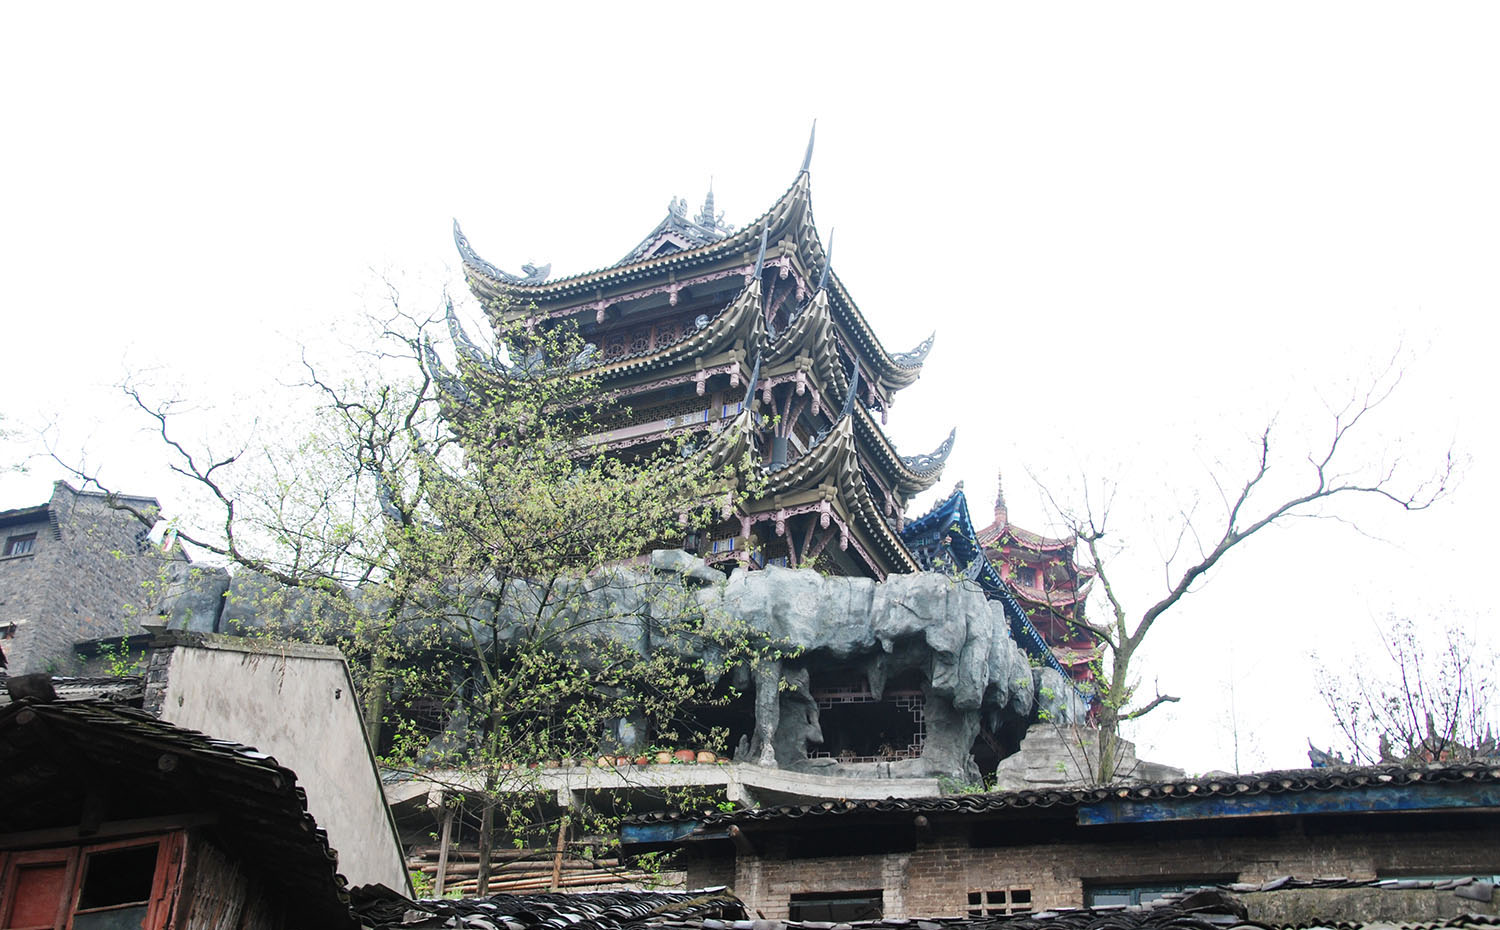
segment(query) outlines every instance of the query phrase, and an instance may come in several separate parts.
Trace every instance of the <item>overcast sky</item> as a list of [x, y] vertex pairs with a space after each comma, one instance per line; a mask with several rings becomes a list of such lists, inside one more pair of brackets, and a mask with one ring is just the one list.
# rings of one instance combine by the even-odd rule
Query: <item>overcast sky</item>
[[[1143, 754], [1198, 772], [1235, 765], [1245, 768], [1305, 765], [1305, 737], [1327, 742], [1330, 727], [1313, 688], [1314, 660], [1346, 667], [1389, 613], [1469, 624], [1490, 642], [1500, 457], [1491, 406], [1500, 222], [1500, 9], [1491, 4], [818, 4], [743, 5], [455, 6], [8, 4], [0, 12], [0, 161], [5, 179], [0, 236], [6, 384], [0, 414], [23, 435], [45, 421], [120, 487], [175, 503], [181, 493], [112, 387], [129, 370], [155, 369], [226, 423], [275, 435], [284, 378], [300, 342], [327, 350], [383, 273], [400, 276], [408, 302], [432, 307], [443, 284], [463, 292], [449, 226], [456, 216], [479, 254], [506, 269], [534, 260], [564, 275], [615, 262], [661, 219], [673, 195], [698, 205], [710, 182], [729, 223], [752, 221], [794, 180], [814, 117], [813, 203], [821, 233], [837, 227], [836, 269], [889, 349], [909, 349], [935, 328], [938, 338], [921, 380], [896, 398], [889, 430], [907, 453], [929, 451], [956, 425], [959, 439], [942, 481], [912, 512], [961, 480], [984, 523], [1000, 469], [1015, 522], [1049, 529], [1043, 485], [1076, 504], [1079, 474], [1115, 483], [1114, 539], [1126, 547], [1115, 571], [1137, 612], [1160, 594], [1177, 513], [1191, 506], [1204, 535], [1223, 517], [1211, 476], [1228, 485], [1249, 476], [1260, 430], [1275, 422], [1276, 480], [1295, 481], [1297, 461], [1325, 438], [1335, 408], [1397, 355], [1403, 382], [1369, 422], [1348, 464], [1394, 465], [1401, 487], [1436, 469], [1451, 446], [1464, 463], [1461, 485], [1428, 513], [1361, 505], [1333, 512], [1357, 523], [1307, 520], [1246, 543], [1154, 631], [1142, 659], [1145, 683], [1184, 698], [1136, 727]], [[58, 471], [34, 461], [28, 474], [0, 476], [0, 509], [42, 501]], [[34, 448], [5, 446], [13, 462]]]

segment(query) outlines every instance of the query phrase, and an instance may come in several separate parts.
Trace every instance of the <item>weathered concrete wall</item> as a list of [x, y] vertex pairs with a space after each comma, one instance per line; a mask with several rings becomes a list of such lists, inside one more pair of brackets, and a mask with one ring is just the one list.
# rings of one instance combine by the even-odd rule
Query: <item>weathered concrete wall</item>
[[379, 882], [396, 889], [408, 888], [403, 852], [385, 801], [374, 757], [366, 740], [357, 700], [343, 656], [333, 648], [234, 637], [169, 635], [149, 673], [146, 703], [165, 720], [218, 737], [252, 745], [294, 771], [307, 795], [309, 809], [339, 855], [339, 870], [355, 885]]
[[[143, 612], [151, 613], [159, 595], [156, 582], [170, 560], [144, 540], [144, 527], [129, 514], [109, 508], [101, 494], [78, 492], [64, 482], [57, 482], [46, 508], [37, 507], [37, 519], [0, 528], [0, 545], [10, 536], [35, 532], [35, 549], [27, 555], [0, 558], [0, 623], [18, 622], [14, 638], [3, 643], [12, 674], [47, 671], [74, 675], [78, 670], [73, 647], [78, 642], [143, 633], [138, 621]], [[145, 498], [128, 498], [138, 506], [154, 506], [156, 502]]]

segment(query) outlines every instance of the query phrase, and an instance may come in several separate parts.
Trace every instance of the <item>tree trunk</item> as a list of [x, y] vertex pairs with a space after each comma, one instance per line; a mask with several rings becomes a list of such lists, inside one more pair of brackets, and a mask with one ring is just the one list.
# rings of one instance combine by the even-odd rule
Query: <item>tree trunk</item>
[[381, 731], [388, 692], [388, 686], [385, 675], [388, 665], [387, 656], [377, 647], [372, 657], [370, 677], [370, 686], [367, 691], [364, 712], [364, 722], [367, 738], [372, 752], [379, 753]]
[[487, 791], [482, 804], [478, 849], [477, 896], [486, 896], [492, 867], [491, 859], [493, 847], [495, 806], [494, 793]]
[[453, 823], [458, 809], [450, 804], [446, 808], [442, 825], [438, 860], [433, 892], [434, 897], [440, 898], [444, 896], [447, 875]]
[[1120, 735], [1121, 713], [1123, 706], [1129, 699], [1128, 679], [1133, 651], [1133, 644], [1123, 642], [1111, 655], [1108, 691], [1101, 697], [1098, 723], [1099, 731], [1098, 754], [1092, 775], [1098, 784], [1108, 784], [1114, 780], [1120, 760]]
[[560, 890], [566, 837], [569, 821], [568, 815], [564, 813], [560, 818], [552, 865], [551, 892]]

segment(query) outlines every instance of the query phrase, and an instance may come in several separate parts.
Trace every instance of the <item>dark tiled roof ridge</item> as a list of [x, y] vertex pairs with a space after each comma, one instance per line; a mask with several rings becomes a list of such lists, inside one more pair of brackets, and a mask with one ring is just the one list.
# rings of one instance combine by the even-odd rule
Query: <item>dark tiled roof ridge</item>
[[[630, 255], [621, 261], [531, 284], [524, 284], [493, 279], [480, 269], [472, 269], [493, 286], [529, 296], [575, 288], [628, 274], [672, 264], [682, 263], [715, 253], [719, 249], [730, 251], [741, 246], [748, 247], [754, 242], [762, 225], [770, 226], [779, 207], [791, 201], [798, 188], [804, 185], [803, 175], [799, 174], [791, 185], [775, 199], [770, 207], [745, 226], [716, 240], [663, 255], [650, 256], [631, 260]], [[641, 245], [652, 240], [661, 227], [660, 223]]]
[[95, 726], [114, 734], [123, 729], [134, 734], [137, 741], [200, 759], [211, 765], [249, 765], [264, 772], [265, 781], [256, 788], [276, 798], [282, 809], [283, 822], [296, 831], [310, 851], [302, 866], [311, 861], [327, 867], [328, 892], [338, 908], [348, 908], [347, 880], [338, 870], [338, 854], [331, 845], [326, 830], [319, 826], [308, 808], [307, 796], [294, 771], [279, 764], [274, 757], [237, 741], [222, 739], [164, 720], [144, 710], [103, 698], [58, 696], [54, 701], [41, 702], [27, 697], [0, 708], [0, 727], [10, 724], [23, 713], [32, 712], [44, 720], [50, 718], [62, 722]]
[[622, 930], [627, 927], [668, 926], [707, 927], [714, 923], [724, 925], [747, 917], [743, 904], [722, 886], [687, 892], [635, 891], [504, 893], [477, 898], [409, 900], [383, 886], [363, 886], [352, 891], [354, 909], [368, 927], [414, 926], [517, 930], [569, 927], [575, 930]]
[[976, 814], [1018, 808], [1068, 807], [1111, 800], [1147, 800], [1312, 791], [1346, 790], [1437, 781], [1473, 781], [1500, 782], [1500, 759], [1483, 762], [1375, 765], [1279, 770], [1238, 775], [1216, 774], [1160, 782], [1048, 788], [916, 798], [889, 797], [882, 800], [828, 800], [812, 804], [765, 807], [732, 812], [663, 812], [633, 816], [627, 822], [640, 823], [697, 820], [709, 826], [861, 812], [898, 813]]
[[[1389, 881], [1351, 882], [1346, 879], [1300, 880], [1284, 877], [1262, 884], [1208, 885], [1171, 894], [1145, 904], [1050, 909], [1008, 916], [887, 918], [839, 923], [809, 921], [748, 919], [740, 902], [722, 889], [683, 893], [636, 892], [499, 895], [490, 898], [410, 902], [382, 888], [380, 897], [365, 897], [366, 889], [356, 889], [357, 907], [371, 927], [434, 926], [433, 920], [446, 918], [445, 927], [520, 930], [567, 925], [585, 930], [619, 930], [648, 927], [681, 930], [974, 930], [1155, 930], [1234, 930], [1238, 928], [1270, 929], [1272, 925], [1248, 919], [1248, 910], [1236, 894], [1305, 888], [1390, 887]], [[1408, 930], [1500, 926], [1500, 917], [1470, 913], [1447, 919], [1399, 924]], [[1365, 925], [1358, 922], [1316, 920], [1277, 925], [1282, 929], [1318, 927], [1352, 930]], [[1445, 891], [1475, 882], [1473, 878], [1448, 882], [1410, 883]]]

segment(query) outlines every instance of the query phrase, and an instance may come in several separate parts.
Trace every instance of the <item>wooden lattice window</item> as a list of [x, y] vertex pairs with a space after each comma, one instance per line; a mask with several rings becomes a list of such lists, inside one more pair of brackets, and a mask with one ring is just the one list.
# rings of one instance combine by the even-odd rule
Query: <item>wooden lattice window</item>
[[634, 354], [643, 352], [649, 349], [651, 344], [651, 331], [648, 329], [638, 329], [632, 335], [630, 345], [630, 352]]
[[1030, 888], [1007, 888], [968, 892], [968, 917], [1002, 916], [1031, 913], [1032, 909], [1032, 893]]

